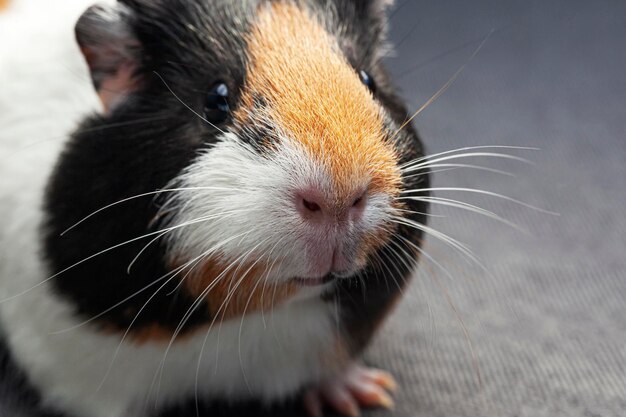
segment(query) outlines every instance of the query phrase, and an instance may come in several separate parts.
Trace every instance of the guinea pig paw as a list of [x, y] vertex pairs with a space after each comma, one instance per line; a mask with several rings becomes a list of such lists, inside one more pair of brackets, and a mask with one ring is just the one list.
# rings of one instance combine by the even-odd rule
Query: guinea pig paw
[[361, 407], [372, 408], [379, 407], [393, 410], [394, 402], [388, 393], [397, 390], [397, 383], [389, 373], [377, 369], [354, 365], [342, 374], [323, 381], [317, 386], [309, 389], [304, 395], [304, 405], [310, 417], [323, 417], [323, 409], [325, 405], [339, 413], [348, 417], [359, 417]]

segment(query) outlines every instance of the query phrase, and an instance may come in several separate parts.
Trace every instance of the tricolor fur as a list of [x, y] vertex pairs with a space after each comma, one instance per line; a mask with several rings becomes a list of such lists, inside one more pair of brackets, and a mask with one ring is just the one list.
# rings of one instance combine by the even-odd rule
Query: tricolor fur
[[[391, 87], [381, 61], [384, 51], [384, 0], [229, 1], [127, 0], [87, 10], [77, 25], [78, 40], [103, 108], [83, 121], [62, 150], [53, 142], [24, 153], [14, 135], [1, 136], [2, 156], [17, 155], [2, 169], [0, 211], [12, 226], [1, 230], [0, 291], [2, 299], [18, 296], [0, 303], [2, 330], [11, 355], [46, 406], [78, 416], [117, 417], [151, 415], [149, 411], [195, 398], [258, 399], [277, 402], [344, 368], [364, 348], [398, 296], [414, 265], [420, 234], [393, 221], [397, 216], [423, 224], [423, 203], [396, 200], [402, 189], [426, 186], [427, 176], [404, 177], [399, 166], [423, 154], [417, 135], [405, 122], [407, 113]], [[201, 116], [207, 90], [218, 81], [229, 85], [229, 118], [214, 125]], [[301, 194], [314, 195], [326, 217], [323, 224], [296, 211]], [[63, 135], [73, 122], [68, 117], [43, 135]], [[297, 279], [324, 278], [327, 284], [303, 288]], [[368, 89], [358, 76], [366, 70], [376, 82], [376, 90]], [[76, 75], [68, 71], [54, 78], [70, 88]], [[77, 57], [62, 50], [52, 60]], [[78, 92], [95, 105], [84, 84]], [[32, 130], [17, 130], [18, 137], [35, 134]]]

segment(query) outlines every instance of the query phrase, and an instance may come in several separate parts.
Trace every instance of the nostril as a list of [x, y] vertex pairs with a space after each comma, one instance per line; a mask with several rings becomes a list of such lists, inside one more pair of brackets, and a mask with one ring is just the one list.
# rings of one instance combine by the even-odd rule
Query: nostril
[[365, 206], [366, 194], [364, 193], [357, 198], [353, 201], [352, 207], [355, 208], [363, 208], [364, 204]]
[[308, 189], [295, 191], [295, 204], [298, 212], [307, 220], [317, 219], [321, 219], [327, 207], [326, 202], [323, 195], [318, 189]]
[[302, 201], [303, 205], [308, 211], [315, 212], [321, 211], [321, 209], [320, 205], [316, 203], [303, 198]]

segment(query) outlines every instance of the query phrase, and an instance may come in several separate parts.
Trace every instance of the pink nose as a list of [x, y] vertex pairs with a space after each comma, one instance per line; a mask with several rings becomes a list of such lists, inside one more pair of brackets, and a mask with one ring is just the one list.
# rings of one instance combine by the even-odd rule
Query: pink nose
[[336, 222], [348, 220], [355, 221], [360, 220], [366, 201], [365, 191], [346, 198], [337, 198], [329, 199], [324, 197], [321, 193], [316, 190], [309, 189], [305, 191], [296, 192], [296, 207], [301, 216], [307, 221]]

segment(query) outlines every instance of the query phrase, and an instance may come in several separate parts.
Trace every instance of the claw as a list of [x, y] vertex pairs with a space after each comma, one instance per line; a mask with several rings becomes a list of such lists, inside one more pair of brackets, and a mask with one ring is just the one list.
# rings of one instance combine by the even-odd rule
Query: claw
[[368, 381], [369, 382], [360, 382], [357, 384], [350, 384], [349, 387], [351, 393], [358, 401], [361, 404], [368, 407], [381, 407], [391, 409], [394, 407], [394, 403], [392, 399], [383, 388]]
[[372, 369], [364, 368], [359, 368], [358, 371], [368, 379], [372, 381], [377, 385], [393, 393], [397, 391], [398, 387], [397, 383], [391, 374], [385, 371], [380, 370], [371, 368]]
[[397, 388], [397, 383], [389, 373], [379, 370], [357, 366], [353, 366], [342, 375], [322, 382], [318, 387], [312, 388], [304, 394], [304, 405], [310, 417], [322, 417], [324, 404], [345, 416], [350, 417], [359, 417], [361, 407], [380, 407], [388, 409], [394, 409], [394, 403], [387, 391], [394, 392]]

